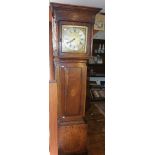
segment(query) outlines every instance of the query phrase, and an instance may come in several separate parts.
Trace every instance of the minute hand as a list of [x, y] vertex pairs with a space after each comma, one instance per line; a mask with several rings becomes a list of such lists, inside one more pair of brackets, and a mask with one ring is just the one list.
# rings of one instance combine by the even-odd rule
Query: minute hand
[[73, 39], [67, 42], [67, 44], [70, 43], [76, 39], [74, 37]]

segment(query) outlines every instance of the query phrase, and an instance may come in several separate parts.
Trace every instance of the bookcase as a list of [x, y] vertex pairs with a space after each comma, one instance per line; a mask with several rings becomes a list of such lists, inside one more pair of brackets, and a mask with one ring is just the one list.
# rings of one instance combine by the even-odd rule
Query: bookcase
[[89, 66], [88, 64], [89, 70], [89, 76], [92, 77], [104, 77], [105, 71], [105, 40], [97, 39], [93, 39], [93, 45], [92, 56], [89, 60]]
[[[89, 102], [95, 102], [104, 101], [105, 99], [105, 90], [104, 86], [105, 80], [104, 81], [105, 77], [105, 40], [99, 39], [93, 39], [93, 45], [92, 56], [89, 60], [88, 69], [89, 87]], [[95, 82], [95, 78], [97, 81], [99, 82]]]

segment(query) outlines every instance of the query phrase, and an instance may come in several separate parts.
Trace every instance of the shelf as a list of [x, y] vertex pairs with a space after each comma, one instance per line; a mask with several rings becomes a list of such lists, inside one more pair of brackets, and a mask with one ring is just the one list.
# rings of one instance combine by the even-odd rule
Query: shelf
[[101, 55], [99, 56], [105, 56], [105, 53], [94, 53], [93, 51], [93, 56]]
[[104, 66], [106, 64], [103, 63], [101, 64], [87, 64], [90, 66]]
[[105, 74], [91, 74], [93, 75], [89, 75], [89, 77], [105, 77]]

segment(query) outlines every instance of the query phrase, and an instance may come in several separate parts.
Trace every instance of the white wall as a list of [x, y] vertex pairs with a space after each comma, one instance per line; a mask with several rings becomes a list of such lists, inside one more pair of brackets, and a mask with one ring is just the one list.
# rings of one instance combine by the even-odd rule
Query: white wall
[[105, 32], [104, 31], [100, 31], [98, 32], [94, 35], [94, 39], [105, 39]]

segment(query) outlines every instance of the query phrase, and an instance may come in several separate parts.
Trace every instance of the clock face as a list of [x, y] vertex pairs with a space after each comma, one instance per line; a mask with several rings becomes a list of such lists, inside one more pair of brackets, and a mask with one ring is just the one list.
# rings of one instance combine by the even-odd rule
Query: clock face
[[89, 29], [85, 26], [81, 26], [67, 25], [62, 25], [62, 52], [71, 52], [86, 53], [87, 39], [87, 29]]

